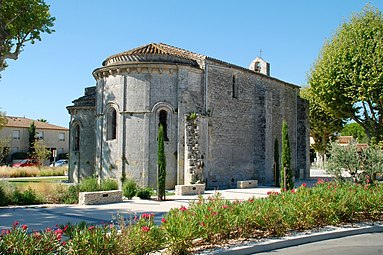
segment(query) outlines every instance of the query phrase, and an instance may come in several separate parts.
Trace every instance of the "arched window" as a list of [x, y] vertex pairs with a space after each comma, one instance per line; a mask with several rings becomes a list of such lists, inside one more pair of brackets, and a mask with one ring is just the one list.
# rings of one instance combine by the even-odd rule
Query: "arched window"
[[74, 127], [73, 145], [73, 150], [75, 151], [79, 151], [80, 145], [80, 127], [77, 123]]
[[167, 130], [167, 111], [165, 110], [161, 110], [159, 113], [159, 125], [162, 124], [164, 132], [164, 139], [165, 141], [169, 141]]
[[107, 140], [111, 140], [116, 139], [117, 123], [117, 115], [116, 110], [112, 107], [108, 109], [107, 116]]

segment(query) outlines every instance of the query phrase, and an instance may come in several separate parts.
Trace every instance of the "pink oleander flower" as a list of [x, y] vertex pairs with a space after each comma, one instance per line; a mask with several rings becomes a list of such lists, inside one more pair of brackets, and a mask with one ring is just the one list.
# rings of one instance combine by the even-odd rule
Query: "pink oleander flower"
[[150, 227], [148, 226], [144, 226], [140, 229], [144, 232], [146, 232], [150, 231]]
[[305, 183], [303, 183], [302, 186], [305, 187], [308, 185]]
[[68, 225], [67, 225], [63, 228], [63, 232], [66, 232], [68, 228]]
[[199, 224], [203, 227], [206, 225], [204, 224], [206, 223], [202, 222]]
[[166, 223], [167, 222], [165, 218], [162, 218], [161, 221], [162, 223]]
[[25, 224], [24, 223], [21, 227], [25, 232], [28, 228], [29, 227]]
[[13, 224], [13, 227], [15, 227], [19, 225], [19, 221], [15, 221]]
[[45, 229], [45, 232], [51, 232], [52, 231], [49, 227]]
[[229, 206], [227, 205], [223, 205], [222, 208], [225, 209], [229, 208]]
[[42, 235], [38, 232], [34, 232], [35, 237], [37, 237], [37, 238], [41, 236]]
[[255, 199], [251, 198], [247, 200], [249, 201], [247, 202], [253, 203], [255, 201], [253, 200]]
[[295, 194], [295, 189], [293, 189], [292, 188], [291, 193]]
[[188, 209], [184, 206], [181, 206], [179, 210], [182, 211], [186, 211]]
[[141, 215], [141, 218], [146, 219], [150, 219], [150, 214], [145, 213]]
[[88, 231], [89, 229], [90, 231], [94, 229], [95, 227], [96, 226], [92, 226], [88, 227]]
[[214, 216], [218, 215], [218, 212], [214, 211], [215, 212], [212, 212], [213, 217]]
[[65, 246], [67, 244], [64, 240], [61, 244], [63, 246]]

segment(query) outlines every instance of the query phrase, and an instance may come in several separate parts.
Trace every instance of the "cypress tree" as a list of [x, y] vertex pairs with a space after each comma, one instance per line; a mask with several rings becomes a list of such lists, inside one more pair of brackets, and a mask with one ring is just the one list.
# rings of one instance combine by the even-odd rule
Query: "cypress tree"
[[34, 121], [30, 124], [30, 127], [28, 128], [29, 136], [29, 152], [30, 154], [34, 153], [34, 145], [36, 138], [36, 127]]
[[165, 195], [166, 175], [166, 160], [164, 144], [164, 132], [162, 124], [161, 123], [159, 128], [158, 135], [158, 163], [157, 161], [158, 166], [158, 170], [157, 191], [157, 197], [159, 201], [165, 200]]
[[276, 186], [280, 186], [280, 175], [279, 171], [280, 167], [279, 161], [280, 163], [279, 154], [279, 145], [278, 140], [276, 137], [274, 144], [274, 168], [276, 172], [275, 180], [275, 184]]
[[[281, 175], [280, 173], [281, 179], [280, 178], [281, 186], [281, 190], [290, 190], [294, 188], [293, 175], [292, 169], [291, 166], [291, 159], [290, 148], [288, 132], [288, 126], [286, 121], [284, 119], [282, 126], [282, 148], [281, 169]], [[284, 175], [284, 169], [286, 169], [286, 183], [284, 183], [285, 176]]]

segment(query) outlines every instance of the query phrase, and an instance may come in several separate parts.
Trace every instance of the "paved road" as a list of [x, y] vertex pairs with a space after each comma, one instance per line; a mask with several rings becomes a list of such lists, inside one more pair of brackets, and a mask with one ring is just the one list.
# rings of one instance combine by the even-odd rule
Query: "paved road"
[[255, 253], [258, 255], [307, 255], [305, 254], [314, 255], [376, 255], [383, 254], [383, 233], [372, 233], [368, 234], [365, 234], [334, 239], [307, 244], [297, 246], [293, 247], [276, 250], [260, 253]]

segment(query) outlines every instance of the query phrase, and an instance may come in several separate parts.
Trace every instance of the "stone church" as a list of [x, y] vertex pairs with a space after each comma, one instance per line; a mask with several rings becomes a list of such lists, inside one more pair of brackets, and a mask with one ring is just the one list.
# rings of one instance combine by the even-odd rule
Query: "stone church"
[[292, 166], [296, 179], [309, 177], [309, 142], [308, 103], [299, 96], [299, 87], [270, 76], [270, 64], [258, 57], [246, 68], [196, 53], [161, 43], [152, 43], [108, 57], [93, 73], [97, 86], [85, 88], [85, 95], [73, 101], [73, 105], [67, 107], [70, 116], [70, 152], [69, 181], [79, 182], [82, 178], [93, 175], [102, 178], [115, 178], [119, 180], [123, 176], [129, 179], [135, 179], [140, 186], [156, 187], [157, 177], [157, 136], [160, 123], [164, 126], [167, 168], [166, 185], [169, 190], [177, 185], [204, 182], [207, 188], [225, 188], [236, 187], [237, 181], [257, 179], [260, 184], [274, 184], [279, 174], [274, 168], [274, 154], [277, 149], [281, 156], [281, 137], [282, 121], [286, 120], [288, 124], [291, 150]]

